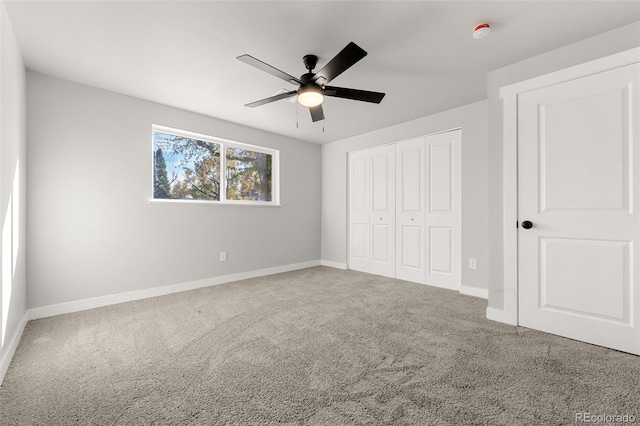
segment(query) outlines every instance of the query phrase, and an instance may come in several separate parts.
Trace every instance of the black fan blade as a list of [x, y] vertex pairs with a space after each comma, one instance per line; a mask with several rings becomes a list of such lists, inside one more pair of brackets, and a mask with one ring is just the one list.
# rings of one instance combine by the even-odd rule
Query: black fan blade
[[367, 55], [368, 53], [351, 41], [345, 48], [341, 51], [315, 75], [313, 79], [314, 81], [322, 86], [328, 83]]
[[257, 68], [270, 74], [286, 81], [293, 84], [303, 84], [299, 79], [276, 68], [249, 55], [245, 54], [236, 58], [245, 63]]
[[322, 104], [319, 105], [315, 107], [309, 107], [309, 109], [311, 116], [313, 122], [324, 120], [324, 115], [323, 111]]
[[325, 86], [324, 95], [329, 96], [348, 99], [367, 102], [376, 103], [380, 103], [384, 97], [385, 93], [376, 92], [354, 89], [345, 88], [329, 86]]
[[247, 107], [255, 107], [267, 104], [276, 101], [287, 98], [293, 96], [298, 93], [296, 92], [298, 91], [290, 91], [263, 99], [244, 105]]

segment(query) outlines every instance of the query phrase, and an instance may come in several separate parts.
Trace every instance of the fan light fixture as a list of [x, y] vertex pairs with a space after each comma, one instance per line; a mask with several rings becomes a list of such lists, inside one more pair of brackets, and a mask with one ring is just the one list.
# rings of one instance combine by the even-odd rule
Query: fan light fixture
[[323, 103], [323, 95], [322, 90], [319, 86], [315, 85], [307, 85], [301, 89], [298, 94], [298, 102], [302, 105], [308, 107], [315, 107]]

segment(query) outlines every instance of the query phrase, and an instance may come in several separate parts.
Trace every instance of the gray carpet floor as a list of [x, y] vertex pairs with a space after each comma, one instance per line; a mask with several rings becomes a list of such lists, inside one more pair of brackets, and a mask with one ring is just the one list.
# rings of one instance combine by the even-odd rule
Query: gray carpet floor
[[640, 357], [529, 330], [485, 320], [486, 301], [431, 287], [356, 272], [317, 267], [28, 322], [0, 392], [0, 424], [5, 425], [220, 425], [299, 425], [537, 425], [574, 424], [576, 413], [599, 415], [632, 415], [640, 422]]

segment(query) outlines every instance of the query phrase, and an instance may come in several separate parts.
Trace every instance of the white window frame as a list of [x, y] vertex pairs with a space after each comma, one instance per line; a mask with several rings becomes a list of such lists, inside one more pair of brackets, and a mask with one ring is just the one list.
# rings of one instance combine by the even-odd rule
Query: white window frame
[[[280, 169], [279, 154], [279, 150], [264, 147], [216, 137], [189, 131], [153, 124], [151, 134], [151, 195], [150, 202], [167, 203], [189, 203], [219, 205], [275, 206], [280, 206], [280, 182], [279, 175]], [[154, 161], [154, 134], [156, 131], [186, 138], [199, 140], [219, 145], [220, 153], [220, 199], [216, 201], [212, 200], [180, 199], [157, 199], [153, 197]], [[272, 156], [271, 191], [271, 201], [241, 200], [228, 200], [226, 197], [226, 148], [237, 148], [260, 153], [267, 154]]]

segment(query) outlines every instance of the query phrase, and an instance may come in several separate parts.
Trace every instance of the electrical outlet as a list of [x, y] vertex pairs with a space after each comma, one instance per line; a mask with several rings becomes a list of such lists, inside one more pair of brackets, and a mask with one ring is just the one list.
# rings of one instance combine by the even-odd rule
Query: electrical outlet
[[468, 268], [474, 270], [478, 269], [477, 268], [477, 259], [473, 258], [469, 258], [468, 263]]
[[222, 262], [226, 262], [227, 260], [227, 252], [225, 251], [221, 251], [219, 257], [220, 261]]

